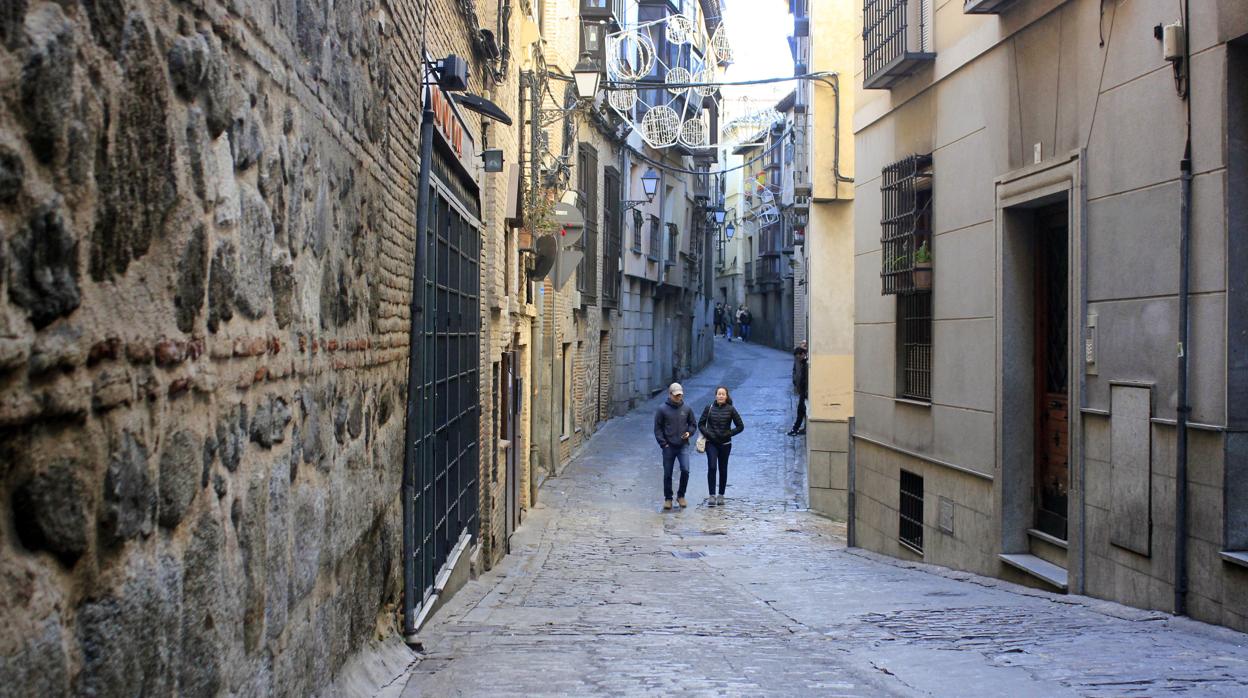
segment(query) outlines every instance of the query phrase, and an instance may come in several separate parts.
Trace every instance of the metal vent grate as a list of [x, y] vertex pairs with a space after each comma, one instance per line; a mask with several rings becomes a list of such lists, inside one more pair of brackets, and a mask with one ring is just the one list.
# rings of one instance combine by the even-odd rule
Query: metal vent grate
[[924, 488], [923, 477], [905, 470], [900, 470], [899, 530], [899, 542], [904, 546], [919, 554], [923, 554], [923, 530]]

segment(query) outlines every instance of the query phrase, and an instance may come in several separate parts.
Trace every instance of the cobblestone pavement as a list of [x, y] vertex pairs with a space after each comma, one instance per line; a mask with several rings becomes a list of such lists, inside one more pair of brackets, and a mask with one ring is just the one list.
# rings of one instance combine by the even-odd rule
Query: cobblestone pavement
[[674, 692], [713, 695], [818, 695], [1063, 696], [1248, 695], [1248, 635], [1081, 597], [1051, 595], [989, 579], [901, 562], [844, 547], [844, 527], [805, 511], [802, 442], [785, 436], [792, 414], [788, 355], [765, 348], [717, 340], [717, 362], [685, 384], [688, 398], [699, 412], [717, 383], [729, 384], [748, 429], [734, 441], [726, 508], [705, 508], [705, 457], [694, 454], [687, 511], [661, 511], [661, 466], [650, 428], [654, 403], [605, 425], [562, 476], [545, 482], [539, 505], [512, 540], [512, 552], [501, 565], [464, 587], [421, 631], [426, 655], [415, 666], [402, 695], [628, 695]]

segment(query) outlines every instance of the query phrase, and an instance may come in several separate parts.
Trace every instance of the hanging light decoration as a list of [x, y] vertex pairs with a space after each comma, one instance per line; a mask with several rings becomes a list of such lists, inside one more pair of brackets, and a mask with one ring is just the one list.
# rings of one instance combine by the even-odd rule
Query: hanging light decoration
[[681, 129], [682, 122], [680, 116], [672, 107], [665, 105], [658, 105], [652, 107], [645, 112], [640, 125], [640, 133], [643, 139], [654, 148], [664, 148], [673, 145], [677, 142]]
[[608, 92], [608, 102], [611, 107], [619, 112], [631, 112], [638, 102], [637, 91], [632, 89], [618, 89]]
[[[709, 124], [703, 113], [704, 108], [717, 106], [718, 86], [713, 83], [728, 48], [722, 25], [716, 29], [715, 38], [700, 33], [700, 23], [683, 14], [673, 14], [656, 20], [639, 23], [608, 35], [606, 42], [608, 95], [607, 103], [650, 146], [661, 149], [679, 144], [692, 149], [713, 148]], [[634, 83], [660, 76], [664, 82], [656, 85], [656, 89], [639, 88]], [[657, 41], [665, 41], [671, 50], [661, 57], [655, 48]]]
[[686, 121], [682, 124], [679, 139], [681, 143], [687, 146], [696, 148], [706, 146], [709, 135], [709, 129], [705, 118], [694, 118]]

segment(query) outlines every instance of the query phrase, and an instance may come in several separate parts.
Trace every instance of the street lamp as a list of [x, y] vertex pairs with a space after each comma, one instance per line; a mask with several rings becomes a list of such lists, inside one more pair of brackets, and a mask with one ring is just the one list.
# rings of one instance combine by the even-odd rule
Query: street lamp
[[732, 239], [735, 233], [735, 223], [728, 223], [725, 229], [725, 234], [727, 239], [730, 240]]
[[652, 202], [657, 192], [658, 184], [660, 180], [660, 176], [653, 168], [649, 168], [641, 178], [643, 188], [646, 198], [641, 200], [630, 200], [622, 202], [625, 206], [624, 210], [627, 211]]
[[597, 94], [601, 77], [601, 68], [588, 51], [581, 53], [580, 60], [574, 68], [572, 72], [578, 97], [583, 100], [592, 100]]
[[726, 216], [726, 211], [721, 207], [720, 207], [713, 210], [713, 213], [716, 226], [723, 226]]

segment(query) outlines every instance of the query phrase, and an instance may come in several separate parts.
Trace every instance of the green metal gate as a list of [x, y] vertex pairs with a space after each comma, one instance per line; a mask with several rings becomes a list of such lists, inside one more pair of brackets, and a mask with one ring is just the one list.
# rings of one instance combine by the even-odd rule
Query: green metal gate
[[480, 345], [479, 282], [480, 238], [479, 205], [476, 193], [462, 185], [440, 152], [433, 157], [432, 195], [424, 254], [422, 324], [418, 346], [412, 348], [411, 360], [422, 362], [419, 378], [408, 390], [416, 390], [418, 429], [415, 434], [416, 467], [414, 553], [416, 561], [415, 605], [424, 604], [433, 589], [434, 579], [463, 533], [479, 536], [479, 349]]

